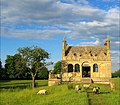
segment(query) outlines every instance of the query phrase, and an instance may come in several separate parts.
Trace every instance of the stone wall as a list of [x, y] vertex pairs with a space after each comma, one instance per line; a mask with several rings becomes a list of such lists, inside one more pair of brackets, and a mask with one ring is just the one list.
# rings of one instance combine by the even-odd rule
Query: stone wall
[[59, 79], [49, 79], [48, 82], [48, 86], [52, 86], [61, 84], [61, 80]]

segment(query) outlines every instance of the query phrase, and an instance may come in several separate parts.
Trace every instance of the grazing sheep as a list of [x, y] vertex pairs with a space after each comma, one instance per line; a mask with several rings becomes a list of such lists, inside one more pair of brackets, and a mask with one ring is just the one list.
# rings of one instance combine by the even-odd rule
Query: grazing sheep
[[75, 88], [76, 91], [81, 91], [81, 87], [78, 85], [76, 85]]
[[36, 94], [41, 94], [45, 95], [47, 92], [47, 90], [38, 90], [40, 91]]
[[98, 94], [100, 93], [100, 88], [98, 87], [94, 87], [93, 89], [93, 93]]
[[87, 89], [92, 85], [88, 84], [85, 84], [82, 86], [86, 89]]

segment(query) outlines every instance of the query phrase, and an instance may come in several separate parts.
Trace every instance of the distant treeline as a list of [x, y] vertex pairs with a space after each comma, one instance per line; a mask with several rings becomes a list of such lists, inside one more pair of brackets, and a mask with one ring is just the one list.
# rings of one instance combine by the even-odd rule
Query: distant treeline
[[120, 77], [120, 70], [115, 71], [113, 74], [112, 72], [112, 74], [113, 79], [115, 77]]

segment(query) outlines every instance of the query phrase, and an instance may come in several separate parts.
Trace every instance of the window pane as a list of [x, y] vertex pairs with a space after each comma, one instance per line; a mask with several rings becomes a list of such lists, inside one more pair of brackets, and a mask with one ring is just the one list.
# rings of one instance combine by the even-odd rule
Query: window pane
[[80, 68], [79, 64], [76, 64], [75, 67], [75, 72], [80, 72]]
[[70, 64], [68, 66], [68, 72], [73, 72], [73, 66], [74, 65]]
[[93, 72], [98, 72], [98, 66], [99, 65], [95, 64], [93, 66]]

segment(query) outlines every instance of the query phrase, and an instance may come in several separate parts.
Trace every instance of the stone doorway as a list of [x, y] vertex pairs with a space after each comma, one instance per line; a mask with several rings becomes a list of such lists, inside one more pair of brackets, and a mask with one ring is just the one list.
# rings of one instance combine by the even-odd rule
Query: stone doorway
[[90, 77], [90, 67], [82, 67], [82, 76], [83, 78], [88, 77]]
[[82, 77], [85, 78], [92, 76], [90, 74], [90, 66], [88, 62], [84, 62], [86, 63], [83, 63], [82, 68]]

